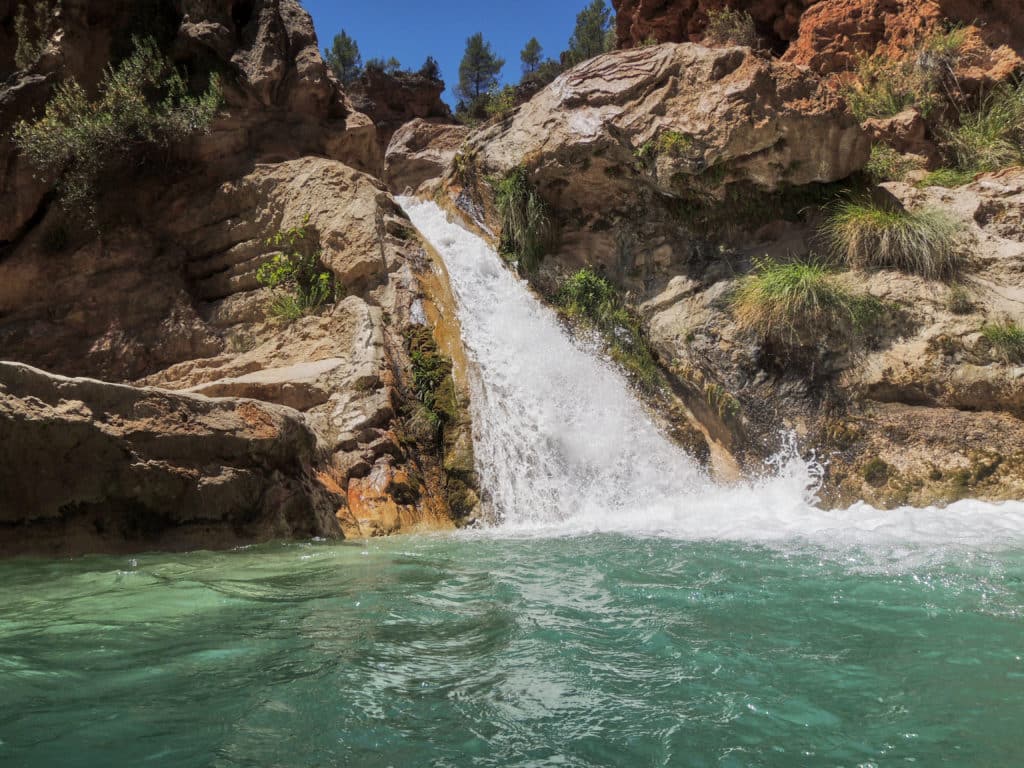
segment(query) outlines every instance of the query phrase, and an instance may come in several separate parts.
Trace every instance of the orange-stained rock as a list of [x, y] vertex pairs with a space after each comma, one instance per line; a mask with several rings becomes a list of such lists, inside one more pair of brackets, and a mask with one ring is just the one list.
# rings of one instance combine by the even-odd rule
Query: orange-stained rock
[[[362, 537], [388, 535], [413, 524], [416, 517], [415, 508], [410, 505], [398, 505], [393, 494], [397, 485], [408, 486], [410, 482], [408, 473], [396, 470], [391, 462], [384, 459], [375, 464], [369, 475], [363, 478], [354, 478], [349, 481], [347, 498], [349, 515], [339, 519], [348, 536]], [[354, 524], [355, 530], [350, 529]]]
[[[860, 55], [881, 54], [896, 58], [917, 46], [928, 34], [953, 24], [963, 27], [967, 38], [956, 73], [965, 91], [973, 93], [986, 84], [1003, 81], [1024, 64], [1024, 0], [800, 0], [741, 0], [727, 5], [747, 11], [753, 18], [759, 35], [766, 46], [789, 61], [810, 67], [822, 75], [852, 69]], [[619, 48], [631, 48], [651, 40], [658, 42], [702, 41], [709, 10], [723, 7], [723, 0], [612, 0], [617, 12], [616, 32]]]

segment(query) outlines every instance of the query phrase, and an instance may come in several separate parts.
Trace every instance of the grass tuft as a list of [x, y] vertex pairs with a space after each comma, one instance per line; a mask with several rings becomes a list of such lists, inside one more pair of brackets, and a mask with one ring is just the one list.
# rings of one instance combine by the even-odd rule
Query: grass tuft
[[942, 132], [940, 136], [943, 145], [947, 152], [955, 161], [957, 168], [975, 173], [995, 170], [1024, 162], [1024, 80], [1014, 85], [1004, 84], [996, 87], [984, 98], [976, 111], [961, 113], [958, 126]]
[[531, 272], [536, 270], [545, 253], [553, 244], [555, 237], [553, 218], [549, 207], [529, 180], [528, 173], [524, 167], [520, 166], [513, 169], [496, 184], [496, 204], [502, 223], [500, 249], [502, 253], [516, 258], [524, 271]]
[[982, 328], [982, 334], [996, 352], [1008, 363], [1015, 363], [1024, 362], [1024, 328], [1011, 319], [1007, 318], [999, 322], [985, 324]]
[[788, 346], [801, 346], [818, 337], [864, 330], [881, 311], [881, 303], [871, 295], [854, 293], [844, 285], [838, 275], [822, 264], [813, 262], [780, 263], [768, 258], [756, 262], [756, 271], [742, 280], [730, 300], [733, 316], [740, 328], [755, 332], [765, 339], [776, 341]]
[[948, 213], [936, 208], [909, 210], [878, 205], [868, 198], [845, 200], [834, 207], [823, 226], [822, 233], [829, 251], [849, 266], [861, 269], [892, 268], [931, 279], [942, 279], [955, 276], [963, 266], [964, 254], [957, 241], [959, 225]]
[[759, 43], [754, 20], [749, 12], [724, 8], [722, 9], [708, 9], [707, 14], [708, 19], [704, 34], [704, 43], [710, 45], [731, 45], [757, 48]]
[[958, 187], [971, 182], [977, 174], [973, 171], [967, 171], [951, 168], [941, 168], [927, 174], [924, 178], [919, 181], [916, 186], [922, 188], [933, 186], [952, 188]]

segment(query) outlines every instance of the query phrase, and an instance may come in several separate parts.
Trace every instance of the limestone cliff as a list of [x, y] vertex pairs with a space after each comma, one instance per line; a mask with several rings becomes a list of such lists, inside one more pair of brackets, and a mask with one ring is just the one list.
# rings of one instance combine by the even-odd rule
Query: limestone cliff
[[[476, 508], [465, 388], [454, 387], [441, 427], [424, 426], [407, 335], [425, 322], [421, 301], [438, 299], [430, 256], [380, 181], [383, 157], [374, 123], [354, 107], [320, 57], [310, 17], [295, 0], [78, 3], [67, 0], [56, 7], [52, 32], [31, 68], [10, 73], [0, 89], [0, 188], [9, 204], [0, 215], [0, 357], [44, 369], [9, 368], [0, 391], [0, 432], [7, 452], [0, 471], [2, 552], [120, 550], [153, 546], [214, 547], [284, 535], [365, 536], [466, 521]], [[100, 191], [98, 222], [87, 226], [56, 204], [51, 179], [37, 179], [6, 138], [13, 121], [37, 115], [57, 84], [69, 76], [93, 90], [107, 63], [127, 54], [134, 34], [150, 34], [201, 90], [212, 71], [221, 76], [225, 104], [210, 130], [175, 149], [174, 163], [130, 172]], [[268, 311], [275, 294], [257, 280], [257, 271], [275, 252], [267, 238], [297, 226], [309, 235], [336, 288], [336, 301], [289, 323]], [[9, 30], [14, 3], [0, 5], [0, 29]], [[110, 384], [59, 376], [88, 376]], [[66, 445], [47, 436], [64, 434]]]

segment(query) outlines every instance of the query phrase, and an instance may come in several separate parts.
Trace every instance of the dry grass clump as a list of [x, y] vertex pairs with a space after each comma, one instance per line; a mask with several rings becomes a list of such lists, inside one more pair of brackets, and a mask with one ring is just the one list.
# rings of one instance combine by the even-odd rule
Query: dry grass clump
[[708, 9], [708, 21], [704, 34], [704, 43], [711, 45], [732, 45], [756, 48], [759, 42], [753, 18], [748, 12], [726, 8], [721, 9]]
[[827, 337], [836, 333], [862, 331], [877, 315], [881, 308], [879, 301], [867, 294], [857, 293], [847, 287], [837, 274], [821, 263], [796, 261], [789, 263], [779, 263], [769, 258], [756, 263], [756, 271], [742, 280], [730, 300], [733, 317], [741, 328], [758, 333], [762, 338], [774, 340], [789, 345], [806, 344], [810, 339]]
[[861, 269], [892, 268], [931, 279], [946, 279], [954, 276], [963, 268], [965, 257], [958, 241], [959, 226], [954, 218], [941, 209], [930, 207], [912, 210], [879, 205], [869, 199], [852, 199], [841, 202], [833, 208], [823, 227], [822, 234], [830, 252], [848, 266]]

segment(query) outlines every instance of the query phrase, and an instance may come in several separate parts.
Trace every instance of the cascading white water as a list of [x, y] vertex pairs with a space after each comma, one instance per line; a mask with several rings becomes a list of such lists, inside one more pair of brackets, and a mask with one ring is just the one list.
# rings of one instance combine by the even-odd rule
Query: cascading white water
[[675, 536], [683, 538], [775, 541], [798, 538], [826, 544], [901, 544], [996, 546], [1024, 541], [1024, 502], [997, 504], [965, 501], [941, 508], [879, 511], [861, 503], [847, 510], [822, 510], [812, 506], [815, 469], [792, 457], [778, 462], [776, 475], [751, 483], [718, 486], [687, 455], [658, 431], [634, 396], [625, 378], [594, 349], [585, 349], [567, 336], [553, 312], [541, 303], [483, 240], [451, 221], [436, 204], [403, 197], [401, 203], [418, 229], [444, 258], [456, 298], [465, 345], [473, 364], [473, 415], [478, 471], [507, 532], [549, 531], [554, 532], [615, 531]]

